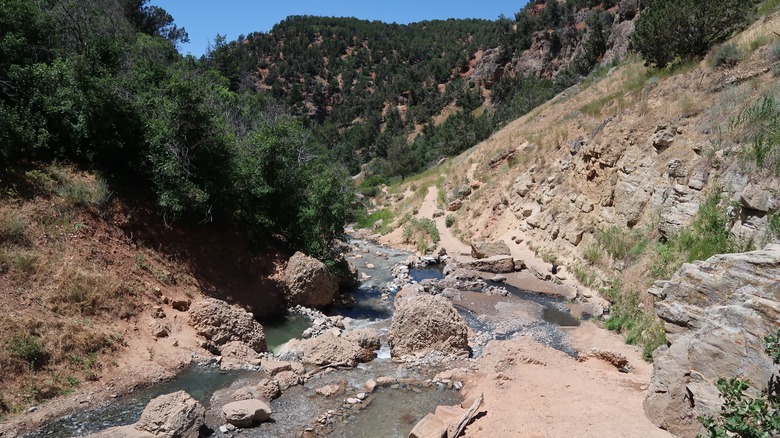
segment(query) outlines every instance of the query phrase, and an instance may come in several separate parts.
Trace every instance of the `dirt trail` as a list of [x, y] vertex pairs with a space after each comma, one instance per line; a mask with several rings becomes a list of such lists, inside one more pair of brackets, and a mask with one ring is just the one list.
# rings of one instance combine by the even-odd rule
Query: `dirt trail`
[[642, 405], [646, 386], [653, 367], [641, 360], [639, 353], [625, 344], [621, 338], [589, 323], [570, 332], [572, 343], [586, 354], [591, 348], [623, 354], [633, 368], [632, 373], [621, 373], [614, 365], [593, 357], [587, 357], [583, 362], [524, 337], [490, 343], [475, 366], [476, 373], [466, 380], [467, 396], [484, 395], [484, 416], [479, 418], [466, 429], [465, 437], [612, 437], [629, 438], [671, 437], [669, 433], [655, 427], [644, 415]]

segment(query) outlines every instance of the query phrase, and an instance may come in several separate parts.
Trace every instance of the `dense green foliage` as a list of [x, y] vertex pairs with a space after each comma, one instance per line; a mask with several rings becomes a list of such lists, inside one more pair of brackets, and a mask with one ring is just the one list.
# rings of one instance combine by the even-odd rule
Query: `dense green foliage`
[[[720, 378], [716, 385], [723, 401], [719, 417], [703, 416], [697, 418], [707, 431], [707, 438], [722, 438], [734, 436], [745, 438], [762, 438], [780, 435], [780, 383], [777, 379], [777, 374], [772, 374], [766, 388], [760, 395], [752, 396], [747, 393], [751, 384], [749, 380], [736, 377], [730, 378]], [[775, 365], [780, 364], [780, 330], [775, 334], [768, 335], [764, 338], [765, 344], [765, 351], [772, 359]]]
[[145, 5], [148, 0], [0, 0], [0, 129], [0, 156], [4, 162], [64, 160], [101, 171], [112, 184], [132, 185], [154, 195], [165, 218], [239, 225], [258, 242], [276, 234], [293, 246], [323, 256], [331, 239], [340, 234], [352, 211], [353, 191], [346, 171], [325, 163], [332, 162], [302, 123], [281, 112], [273, 102], [252, 90], [237, 92], [220, 72], [191, 57], [181, 57], [175, 45], [187, 39], [185, 31], [175, 26], [172, 17], [159, 7]]
[[651, 0], [647, 8], [639, 16], [632, 39], [633, 47], [640, 52], [648, 64], [663, 68], [677, 58], [685, 59], [704, 56], [714, 45], [722, 42], [736, 31], [745, 26], [755, 2], [739, 0]]

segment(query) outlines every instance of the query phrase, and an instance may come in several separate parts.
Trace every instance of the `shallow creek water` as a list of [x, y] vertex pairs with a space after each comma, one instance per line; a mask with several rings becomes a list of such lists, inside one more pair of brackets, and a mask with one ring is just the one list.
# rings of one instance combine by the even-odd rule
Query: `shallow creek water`
[[[416, 422], [442, 404], [455, 405], [462, 400], [457, 391], [438, 385], [424, 385], [424, 381], [443, 369], [427, 366], [421, 369], [402, 367], [390, 360], [389, 348], [384, 340], [376, 360], [350, 370], [326, 373], [315, 376], [304, 385], [290, 388], [270, 404], [274, 411], [271, 421], [254, 428], [231, 432], [229, 436], [252, 437], [295, 437], [329, 411], [334, 413], [328, 432], [330, 437], [406, 437]], [[60, 437], [77, 436], [137, 421], [144, 407], [153, 397], [183, 389], [203, 404], [207, 410], [205, 436], [224, 436], [217, 431], [222, 423], [220, 409], [236, 389], [254, 385], [267, 375], [253, 371], [224, 372], [210, 366], [192, 366], [173, 380], [112, 400], [104, 406], [81, 412], [53, 421], [31, 436]], [[361, 286], [353, 292], [354, 304], [334, 309], [330, 313], [352, 318], [354, 328], [368, 327], [377, 329], [386, 338], [392, 311], [392, 296], [396, 291], [390, 288], [391, 300], [382, 301], [382, 293], [393, 280], [391, 268], [409, 257], [407, 253], [361, 241], [352, 241], [356, 248], [349, 257], [362, 274]], [[557, 329], [557, 325], [577, 325], [578, 321], [567, 313], [563, 299], [528, 292], [502, 284], [521, 302], [533, 303], [543, 311], [539, 321], [506, 330], [495, 330], [495, 324], [458, 306], [459, 310], [473, 330], [493, 339], [507, 339], [518, 333], [530, 334], [543, 343], [573, 354], [566, 344], [564, 331]], [[310, 323], [304, 316], [293, 315], [263, 322], [269, 348], [273, 351], [290, 339], [300, 336]], [[363, 391], [364, 382], [382, 376], [393, 376], [406, 382], [389, 388], [380, 388], [361, 403], [352, 405], [345, 403], [345, 399]], [[416, 282], [426, 278], [443, 278], [440, 267], [433, 266], [425, 269], [414, 269], [409, 272]], [[314, 389], [337, 382], [345, 389], [343, 393], [327, 398], [317, 395]], [[475, 349], [474, 354], [478, 355], [481, 349]]]

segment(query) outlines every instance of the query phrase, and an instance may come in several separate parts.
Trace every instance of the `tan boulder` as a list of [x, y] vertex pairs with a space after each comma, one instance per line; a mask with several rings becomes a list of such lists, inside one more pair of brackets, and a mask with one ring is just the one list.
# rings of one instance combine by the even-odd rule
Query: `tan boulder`
[[445, 298], [440, 296], [422, 295], [405, 301], [397, 307], [392, 319], [390, 332], [388, 337], [392, 356], [397, 357], [408, 355], [424, 355], [433, 351], [438, 351], [445, 354], [468, 355], [468, 346], [467, 325], [452, 304]]
[[263, 401], [254, 399], [232, 402], [227, 404], [221, 409], [226, 422], [237, 427], [246, 428], [269, 419], [272, 411], [269, 405]]
[[203, 406], [184, 391], [180, 391], [161, 396], [151, 400], [144, 410], [139, 420], [134, 426], [136, 430], [149, 433], [159, 438], [194, 438], [198, 437], [200, 427], [204, 424], [205, 410]]
[[339, 289], [339, 282], [322, 262], [297, 251], [289, 260], [282, 279], [288, 288], [287, 301], [289, 305], [302, 305], [308, 307], [322, 307], [331, 305]]
[[232, 306], [221, 300], [210, 298], [194, 304], [189, 311], [191, 323], [198, 333], [218, 346], [224, 345], [232, 341], [238, 341], [244, 343], [256, 352], [266, 351], [267, 347], [265, 336], [262, 325], [257, 322], [252, 314], [237, 306]]

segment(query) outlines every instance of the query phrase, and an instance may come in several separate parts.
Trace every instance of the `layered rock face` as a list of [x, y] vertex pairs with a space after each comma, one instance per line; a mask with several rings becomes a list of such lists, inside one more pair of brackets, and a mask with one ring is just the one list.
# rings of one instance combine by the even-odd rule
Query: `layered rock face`
[[290, 259], [285, 270], [283, 279], [288, 289], [287, 301], [289, 306], [300, 305], [307, 307], [322, 307], [331, 305], [339, 289], [339, 282], [329, 271], [323, 263], [298, 251]]
[[468, 355], [468, 348], [467, 325], [452, 304], [445, 298], [441, 296], [422, 295], [398, 292], [389, 337], [392, 357], [398, 357], [409, 355], [424, 355], [434, 351], [441, 352], [445, 354]]
[[696, 416], [718, 414], [721, 402], [715, 384], [719, 378], [738, 376], [749, 379], [757, 388], [764, 388], [775, 367], [764, 351], [763, 337], [775, 331], [780, 316], [780, 244], [770, 244], [765, 249], [741, 254], [716, 255], [705, 262], [684, 265], [669, 281], [657, 281], [649, 292], [660, 299], [656, 306], [657, 313], [664, 322], [671, 344], [670, 348], [656, 351], [652, 379], [644, 405], [646, 416], [657, 425], [679, 436], [695, 436], [700, 427]]
[[267, 345], [263, 327], [255, 320], [253, 315], [237, 306], [232, 306], [223, 301], [215, 299], [207, 299], [193, 305], [189, 310], [191, 323], [198, 333], [216, 345], [221, 346], [233, 341], [242, 342], [258, 353], [266, 351]]

